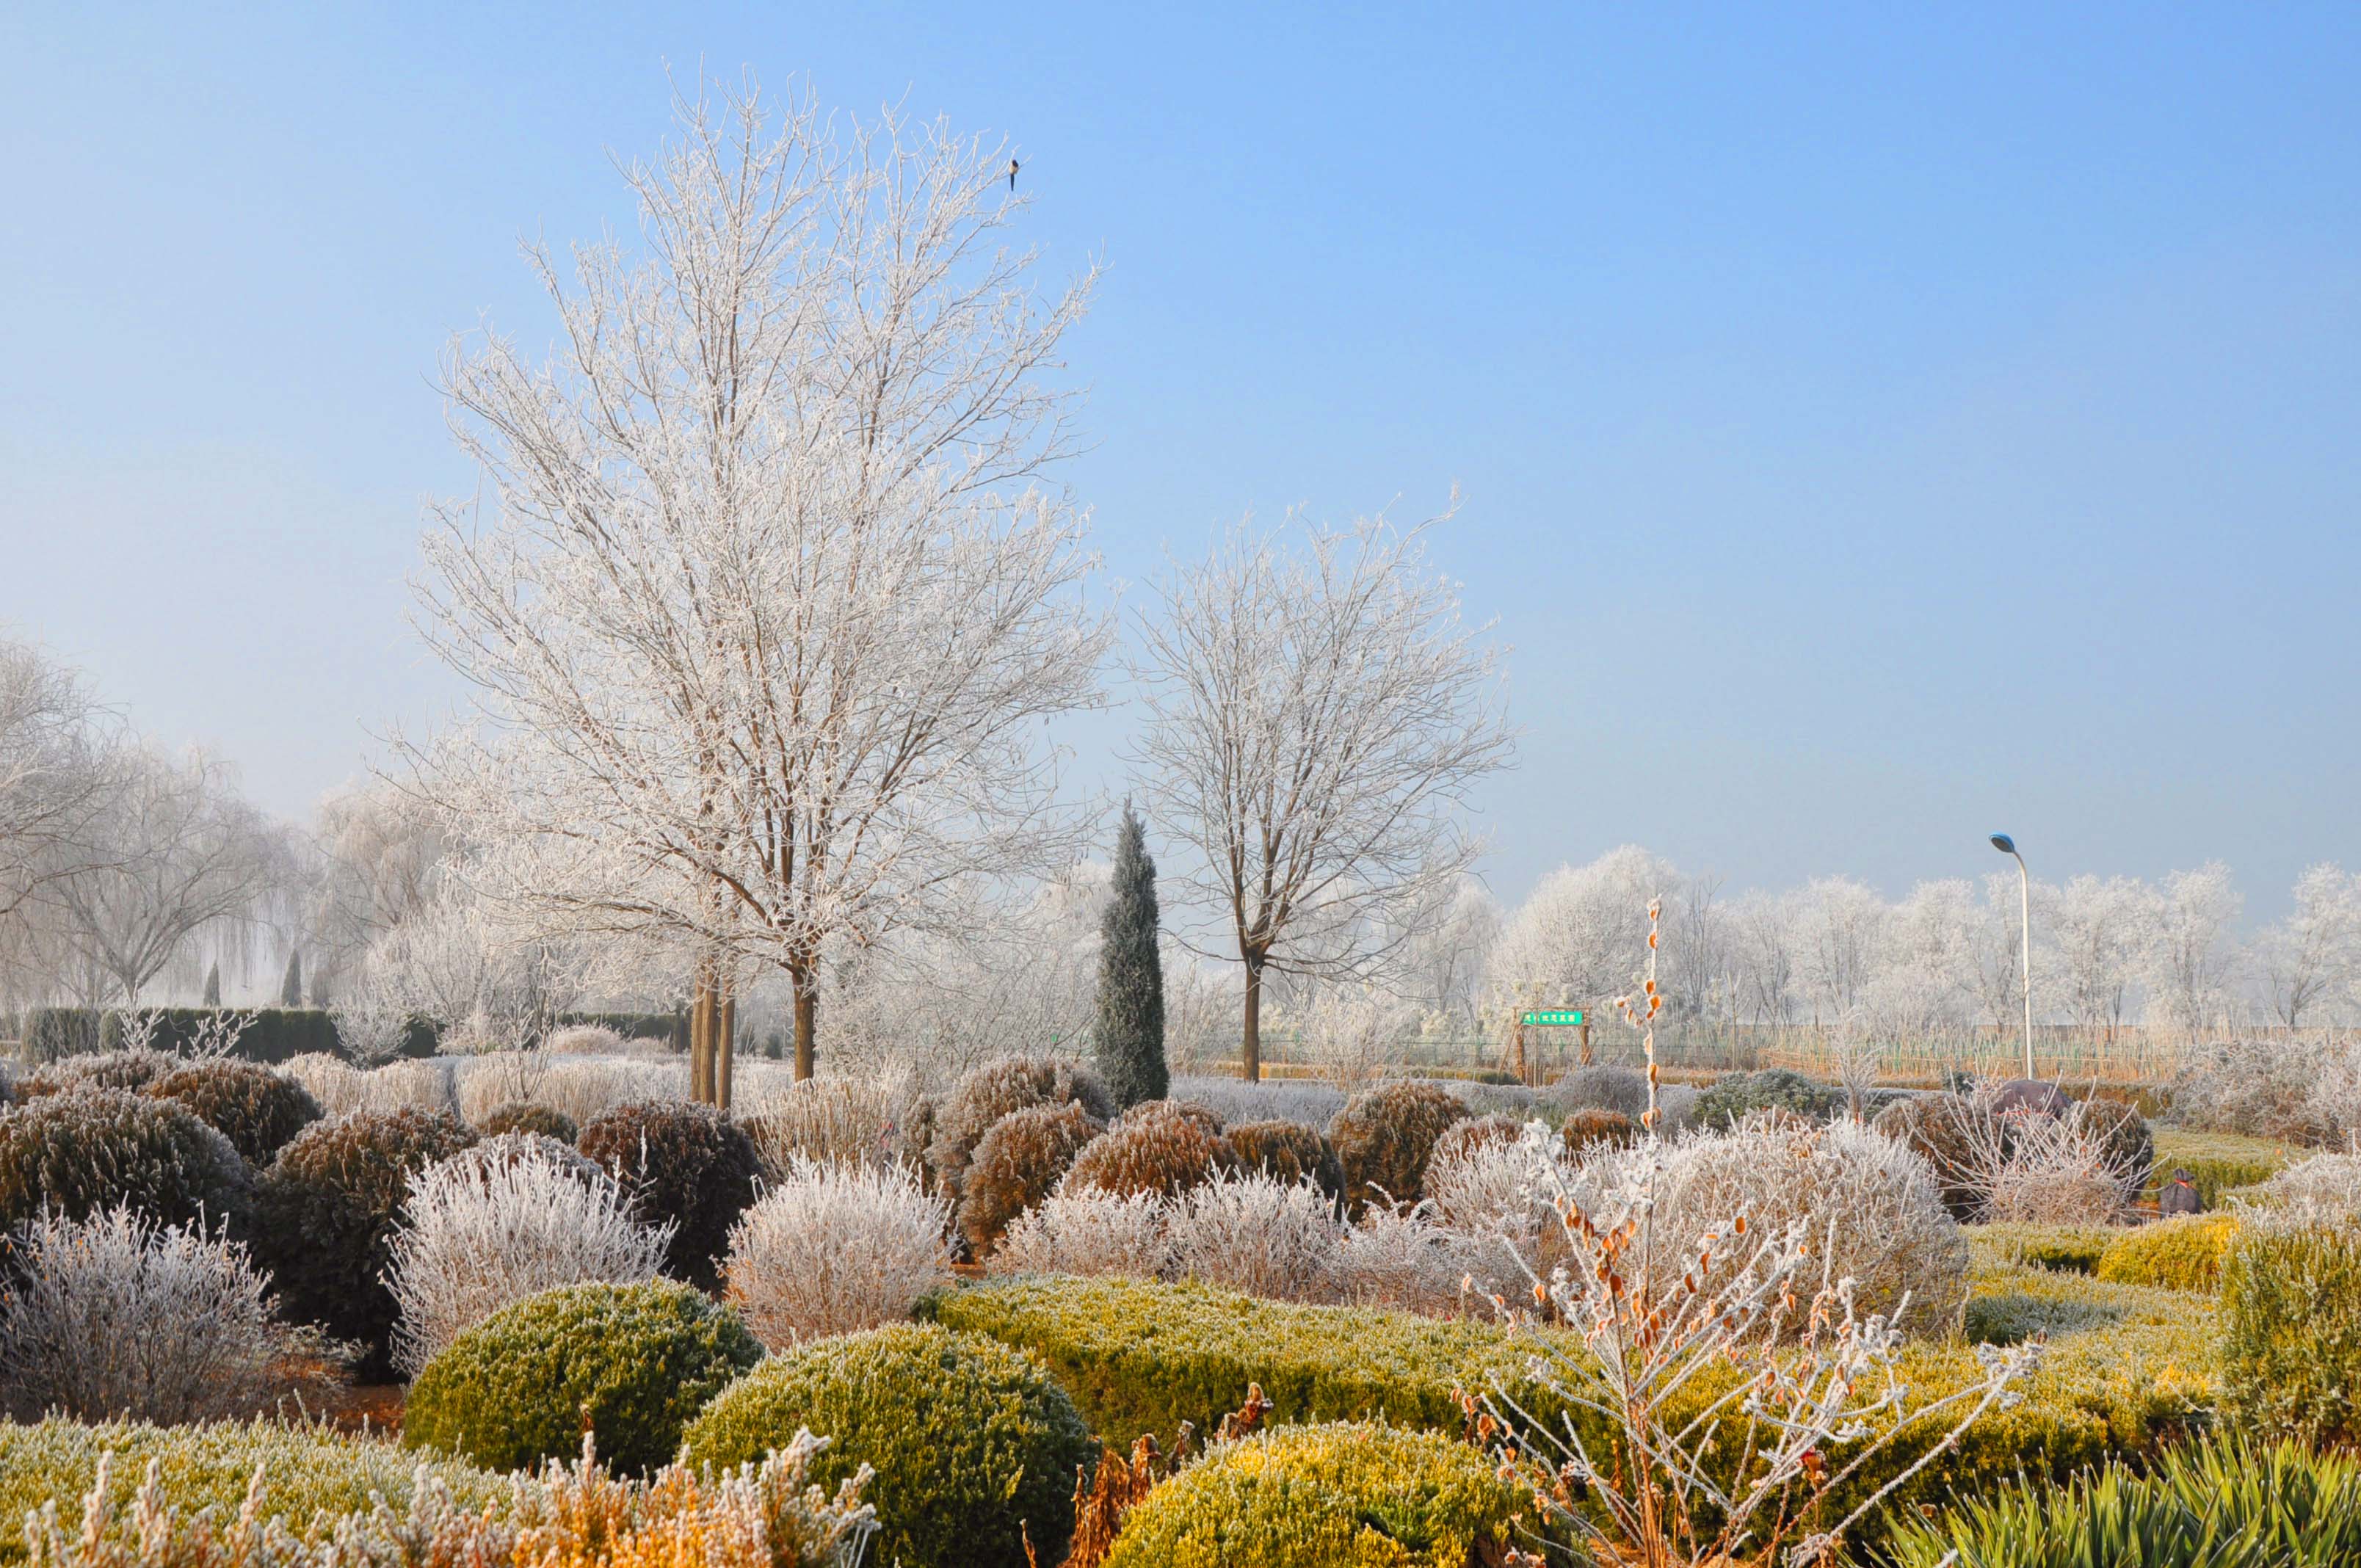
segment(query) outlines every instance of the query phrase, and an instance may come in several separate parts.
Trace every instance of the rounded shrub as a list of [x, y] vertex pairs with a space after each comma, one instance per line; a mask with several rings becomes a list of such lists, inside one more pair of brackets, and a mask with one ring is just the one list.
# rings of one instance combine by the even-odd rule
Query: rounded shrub
[[2148, 1183], [2156, 1163], [2153, 1134], [2146, 1118], [2134, 1107], [2117, 1101], [2092, 1099], [2080, 1102], [2074, 1112], [2083, 1130], [2096, 1140], [2109, 1170], [2120, 1176], [2128, 1205]]
[[1400, 1079], [1356, 1093], [1332, 1120], [1327, 1134], [1346, 1175], [1348, 1199], [1356, 1210], [1373, 1201], [1411, 1203], [1422, 1198], [1423, 1178], [1436, 1140], [1453, 1124], [1467, 1117], [1467, 1109], [1458, 1098], [1431, 1081]]
[[1083, 1148], [1101, 1135], [1102, 1127], [1073, 1102], [1036, 1105], [1008, 1114], [994, 1124], [977, 1146], [966, 1173], [957, 1222], [973, 1256], [980, 1258], [992, 1250], [1012, 1221], [1047, 1198]]
[[473, 1145], [475, 1135], [448, 1112], [405, 1108], [386, 1112], [359, 1111], [312, 1124], [285, 1146], [262, 1179], [258, 1195], [255, 1252], [273, 1275], [283, 1310], [299, 1320], [319, 1323], [334, 1336], [366, 1347], [361, 1370], [367, 1375], [384, 1374], [397, 1307], [382, 1277], [391, 1261], [391, 1243], [413, 1174]]
[[2219, 1212], [2175, 1218], [2128, 1229], [2111, 1241], [2100, 1255], [2093, 1273], [2102, 1280], [2211, 1293], [2219, 1287], [2223, 1262], [2238, 1227], [2235, 1214]]
[[786, 1444], [800, 1428], [829, 1435], [832, 1442], [815, 1460], [812, 1481], [831, 1488], [866, 1464], [875, 1473], [863, 1496], [884, 1523], [873, 1560], [915, 1568], [1023, 1568], [1035, 1554], [1044, 1563], [1059, 1561], [1071, 1531], [1073, 1476], [1098, 1451], [1074, 1405], [1037, 1358], [986, 1336], [928, 1325], [898, 1325], [811, 1343], [774, 1355], [716, 1398], [688, 1429], [685, 1442], [691, 1464], [741, 1465]]
[[1274, 1119], [1233, 1125], [1226, 1135], [1240, 1170], [1263, 1174], [1287, 1186], [1309, 1177], [1330, 1200], [1341, 1200], [1346, 1190], [1343, 1168], [1332, 1146], [1316, 1129], [1298, 1122]]
[[1514, 1116], [1499, 1113], [1468, 1118], [1453, 1124], [1439, 1135], [1431, 1151], [1429, 1160], [1430, 1168], [1436, 1161], [1464, 1157], [1485, 1148], [1514, 1144], [1522, 1136], [1523, 1123]]
[[128, 1047], [62, 1058], [43, 1066], [16, 1080], [16, 1089], [18, 1099], [27, 1101], [77, 1089], [106, 1089], [137, 1091], [183, 1064], [181, 1058], [148, 1047]]
[[1631, 1117], [1620, 1112], [1599, 1109], [1584, 1109], [1567, 1115], [1560, 1129], [1560, 1140], [1567, 1156], [1578, 1157], [1597, 1148], [1620, 1148], [1631, 1146], [1638, 1137], [1638, 1127]]
[[1047, 1057], [1005, 1057], [982, 1064], [962, 1077], [945, 1100], [934, 1105], [925, 1141], [927, 1155], [945, 1196], [956, 1203], [967, 1167], [976, 1148], [994, 1124], [1013, 1112], [1041, 1104], [1075, 1103], [1092, 1119], [1104, 1124], [1115, 1113], [1112, 1097], [1103, 1081], [1090, 1068], [1064, 1058]]
[[1212, 1568], [1239, 1561], [1239, 1544], [1252, 1541], [1251, 1561], [1260, 1568], [1460, 1568], [1508, 1561], [1531, 1524], [1532, 1506], [1524, 1489], [1501, 1475], [1481, 1450], [1439, 1434], [1361, 1423], [1281, 1427], [1212, 1449], [1204, 1458], [1158, 1487], [1127, 1513], [1106, 1562], [1107, 1568]]
[[228, 1224], [234, 1234], [246, 1233], [255, 1195], [252, 1172], [227, 1138], [181, 1105], [118, 1090], [78, 1089], [47, 1095], [0, 1113], [0, 1233], [11, 1233], [48, 1211], [75, 1221], [122, 1204], [172, 1226]]
[[570, 1146], [577, 1143], [581, 1130], [573, 1118], [551, 1106], [530, 1101], [509, 1101], [495, 1107], [476, 1122], [478, 1131], [487, 1138], [512, 1132], [523, 1132], [555, 1139]]
[[1771, 1068], [1752, 1072], [1728, 1075], [1708, 1087], [1699, 1097], [1694, 1117], [1698, 1126], [1713, 1130], [1726, 1130], [1752, 1113], [1768, 1110], [1783, 1111], [1814, 1123], [1829, 1121], [1845, 1103], [1844, 1091], [1789, 1069]]
[[2315, 1448], [2361, 1448], [2361, 1228], [2325, 1218], [2284, 1218], [2254, 1213], [2240, 1226], [2223, 1266], [2219, 1301], [2223, 1329], [2221, 1408], [2234, 1429], [2268, 1441], [2292, 1440]]
[[1126, 1197], [1146, 1192], [1171, 1199], [1235, 1168], [1235, 1155], [1211, 1113], [1201, 1106], [1173, 1102], [1148, 1102], [1126, 1112], [1105, 1135], [1082, 1149], [1066, 1178], [1069, 1190]]
[[281, 1147], [309, 1124], [321, 1119], [322, 1109], [311, 1093], [295, 1081], [256, 1063], [227, 1058], [186, 1064], [149, 1080], [140, 1091], [148, 1097], [180, 1103], [227, 1137], [244, 1158], [258, 1167], [267, 1166]]
[[1870, 1124], [1875, 1131], [1909, 1147], [1928, 1164], [1940, 1188], [1944, 1203], [1955, 1219], [1964, 1223], [1977, 1220], [1982, 1206], [1982, 1191], [1975, 1177], [1979, 1146], [1990, 1146], [1998, 1135], [1987, 1113], [1963, 1096], [1949, 1093], [1931, 1093], [1902, 1100], [1880, 1111]]
[[656, 1281], [635, 1285], [582, 1284], [549, 1290], [517, 1302], [462, 1333], [426, 1364], [409, 1391], [404, 1409], [403, 1440], [497, 1471], [517, 1471], [579, 1453], [586, 1428], [595, 1435], [600, 1458], [618, 1470], [637, 1473], [661, 1466], [677, 1453], [684, 1430], [708, 1400], [762, 1360], [762, 1347], [734, 1312], [683, 1283]]
[[672, 1223], [676, 1226], [667, 1257], [667, 1273], [703, 1284], [716, 1284], [730, 1229], [755, 1197], [762, 1168], [754, 1145], [743, 1129], [714, 1107], [675, 1101], [641, 1101], [615, 1107], [583, 1126], [577, 1146], [608, 1171], [632, 1196], [643, 1221], [652, 1223]]

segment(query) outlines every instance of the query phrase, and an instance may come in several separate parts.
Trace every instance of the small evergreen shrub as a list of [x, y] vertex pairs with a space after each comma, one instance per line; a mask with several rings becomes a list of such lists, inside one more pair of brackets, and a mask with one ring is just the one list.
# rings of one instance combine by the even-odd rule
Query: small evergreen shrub
[[1458, 1098], [1431, 1081], [1401, 1079], [1356, 1092], [1333, 1120], [1327, 1133], [1346, 1175], [1348, 1199], [1356, 1212], [1373, 1201], [1414, 1203], [1422, 1196], [1424, 1174], [1435, 1143], [1447, 1128], [1468, 1116], [1467, 1109]]
[[1621, 1113], [1635, 1123], [1648, 1107], [1648, 1089], [1644, 1073], [1631, 1068], [1603, 1064], [1593, 1064], [1572, 1068], [1548, 1088], [1547, 1094], [1552, 1102], [1567, 1110], [1598, 1109]]
[[814, 1465], [814, 1480], [829, 1487], [867, 1464], [875, 1474], [864, 1494], [884, 1523], [874, 1559], [912, 1568], [1024, 1568], [1030, 1558], [1058, 1562], [1072, 1527], [1074, 1475], [1098, 1452], [1071, 1400], [1036, 1359], [986, 1337], [929, 1325], [901, 1325], [822, 1341], [774, 1355], [712, 1401], [686, 1434], [686, 1455], [692, 1464], [734, 1465], [756, 1460], [805, 1428], [832, 1437]]
[[555, 1108], [533, 1101], [510, 1101], [500, 1104], [478, 1119], [476, 1129], [486, 1138], [514, 1132], [523, 1132], [555, 1139], [571, 1146], [577, 1142], [580, 1129], [573, 1119]]
[[357, 1112], [310, 1125], [283, 1148], [260, 1182], [255, 1246], [258, 1259], [272, 1272], [284, 1310], [299, 1321], [319, 1323], [334, 1337], [363, 1346], [363, 1373], [383, 1375], [398, 1309], [383, 1278], [392, 1261], [391, 1243], [414, 1174], [472, 1146], [475, 1135], [449, 1113], [406, 1108], [390, 1112]]
[[[660, 1281], [631, 1285], [577, 1285], [542, 1293], [504, 1309], [459, 1336], [427, 1364], [408, 1393], [402, 1440], [497, 1471], [520, 1470], [579, 1453], [586, 1428], [595, 1434], [600, 1457], [619, 1471], [637, 1474], [664, 1464], [678, 1451], [686, 1426], [714, 1396], [762, 1360], [762, 1348], [735, 1314], [686, 1284]], [[789, 1430], [770, 1445], [784, 1448], [795, 1433]], [[732, 1463], [760, 1460], [759, 1452], [738, 1456]]]
[[322, 1117], [321, 1108], [310, 1093], [295, 1082], [258, 1064], [226, 1058], [183, 1065], [149, 1080], [140, 1091], [150, 1098], [171, 1101], [183, 1106], [226, 1136], [243, 1157], [258, 1167], [267, 1166], [281, 1147], [304, 1128]]
[[1011, 1221], [1046, 1199], [1087, 1145], [1101, 1135], [1102, 1128], [1075, 1103], [1034, 1105], [1002, 1117], [981, 1140], [970, 1163], [958, 1212], [958, 1225], [972, 1255], [981, 1258], [995, 1246]]
[[1511, 1548], [1527, 1545], [1533, 1510], [1524, 1490], [1477, 1447], [1437, 1434], [1354, 1423], [1283, 1428], [1218, 1445], [1129, 1510], [1106, 1562], [1108, 1568], [1211, 1568], [1236, 1561], [1239, 1543], [1251, 1541], [1257, 1568], [1318, 1568], [1365, 1564], [1388, 1568], [1456, 1568], [1507, 1561]]
[[1167, 1101], [1147, 1102], [1126, 1113], [1108, 1132], [1082, 1149], [1067, 1175], [1068, 1189], [1126, 1197], [1145, 1191], [1173, 1198], [1235, 1168], [1235, 1156], [1213, 1113], [1201, 1105]]
[[1567, 1156], [1577, 1159], [1595, 1149], [1628, 1147], [1638, 1139], [1639, 1129], [1633, 1118], [1618, 1111], [1585, 1108], [1567, 1115], [1560, 1129], [1560, 1140]]
[[1707, 1088], [1698, 1098], [1695, 1116], [1697, 1125], [1708, 1130], [1727, 1130], [1752, 1113], [1768, 1110], [1784, 1111], [1809, 1122], [1825, 1123], [1845, 1106], [1845, 1091], [1791, 1069], [1773, 1068], [1726, 1076]]
[[1333, 1201], [1342, 1199], [1346, 1190], [1343, 1168], [1333, 1147], [1316, 1129], [1299, 1122], [1273, 1119], [1232, 1125], [1225, 1134], [1241, 1170], [1264, 1174], [1279, 1182], [1291, 1184], [1308, 1177]]
[[2294, 1440], [2313, 1447], [2361, 1447], [2361, 1228], [2316, 1221], [2268, 1219], [2256, 1214], [2239, 1228], [2223, 1267], [2219, 1301], [2223, 1325], [2223, 1407], [2232, 1427], [2265, 1441]]
[[1155, 865], [1145, 846], [1144, 824], [1127, 803], [1120, 824], [1108, 898], [1102, 919], [1095, 1025], [1093, 1034], [1093, 1057], [1116, 1104], [1127, 1106], [1162, 1098], [1169, 1092], [1170, 1072], [1166, 1058], [1162, 963], [1159, 938], [1159, 916]]
[[1980, 1150], [1994, 1146], [2000, 1134], [1986, 1113], [1961, 1094], [1930, 1093], [1899, 1101], [1879, 1112], [1870, 1124], [1874, 1130], [1908, 1146], [1927, 1163], [1939, 1185], [1946, 1208], [1962, 1224], [1979, 1219], [1985, 1197], [1978, 1175]]
[[0, 1112], [0, 1231], [13, 1232], [49, 1211], [75, 1221], [123, 1205], [169, 1225], [229, 1226], [233, 1234], [244, 1234], [253, 1205], [253, 1175], [228, 1139], [182, 1106], [115, 1089], [76, 1089]]
[[731, 1228], [754, 1199], [761, 1169], [754, 1146], [742, 1128], [713, 1107], [677, 1101], [640, 1101], [616, 1107], [589, 1122], [581, 1130], [577, 1147], [607, 1170], [633, 1197], [643, 1221], [675, 1225], [666, 1271], [701, 1284], [715, 1284]]
[[1094, 1071], [1069, 1059], [1048, 1057], [1003, 1057], [983, 1064], [964, 1075], [945, 1100], [935, 1105], [927, 1144], [928, 1156], [945, 1196], [957, 1204], [967, 1167], [974, 1151], [993, 1124], [1012, 1112], [1037, 1105], [1074, 1102], [1093, 1120], [1104, 1124], [1115, 1112], [1109, 1091]]
[[2106, 1281], [2211, 1293], [2218, 1288], [2224, 1260], [2238, 1227], [2235, 1214], [2219, 1212], [2173, 1218], [2124, 1231], [2110, 1243], [2095, 1266], [2096, 1277]]

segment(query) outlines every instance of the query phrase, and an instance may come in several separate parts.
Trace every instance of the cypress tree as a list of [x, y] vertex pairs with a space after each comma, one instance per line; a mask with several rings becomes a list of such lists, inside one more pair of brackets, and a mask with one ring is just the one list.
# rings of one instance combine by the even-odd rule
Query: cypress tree
[[1093, 1047], [1099, 1071], [1118, 1104], [1126, 1106], [1167, 1095], [1170, 1077], [1166, 1058], [1163, 979], [1158, 938], [1159, 920], [1154, 862], [1145, 849], [1144, 823], [1126, 802], [1115, 850], [1111, 894], [1103, 920]]
[[220, 975], [217, 960], [209, 969], [204, 984], [203, 995], [203, 1005], [208, 1008], [218, 1008], [221, 1004]]
[[280, 1006], [290, 1009], [302, 1008], [302, 1003], [300, 949], [291, 949], [280, 989]]

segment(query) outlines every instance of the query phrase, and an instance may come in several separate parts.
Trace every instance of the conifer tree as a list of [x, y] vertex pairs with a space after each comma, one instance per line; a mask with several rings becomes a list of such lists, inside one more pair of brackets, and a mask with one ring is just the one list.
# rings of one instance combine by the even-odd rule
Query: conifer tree
[[300, 949], [291, 949], [281, 984], [280, 1001], [282, 1007], [291, 1009], [300, 1008], [302, 1004], [301, 959]]
[[1116, 846], [1110, 899], [1103, 918], [1094, 1049], [1099, 1070], [1118, 1103], [1126, 1106], [1167, 1095], [1170, 1079], [1166, 1058], [1163, 981], [1159, 939], [1159, 916], [1154, 862], [1145, 849], [1144, 823], [1126, 803]]
[[209, 969], [203, 988], [203, 1003], [206, 1008], [218, 1008], [221, 1004], [221, 992], [219, 966], [216, 960]]

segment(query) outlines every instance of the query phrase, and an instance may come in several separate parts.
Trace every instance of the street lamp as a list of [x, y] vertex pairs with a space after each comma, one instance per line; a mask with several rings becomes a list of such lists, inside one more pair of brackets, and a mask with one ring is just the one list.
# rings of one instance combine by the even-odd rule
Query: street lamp
[[2015, 859], [2020, 868], [2022, 912], [2021, 931], [2022, 973], [2024, 995], [2024, 1047], [2026, 1078], [2035, 1078], [2030, 991], [2030, 931], [2029, 872], [2011, 836], [2005, 833], [1993, 833], [1989, 839], [1996, 850]]

